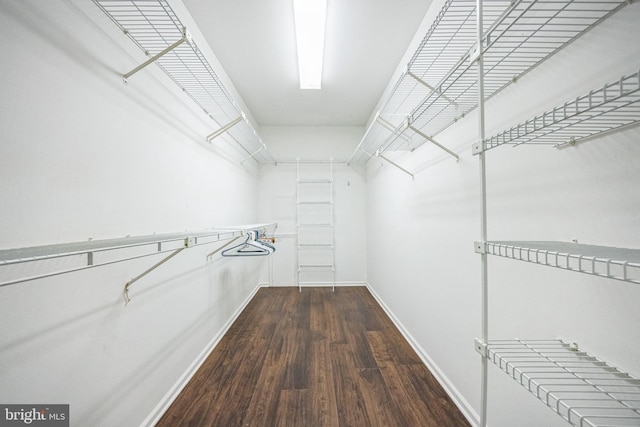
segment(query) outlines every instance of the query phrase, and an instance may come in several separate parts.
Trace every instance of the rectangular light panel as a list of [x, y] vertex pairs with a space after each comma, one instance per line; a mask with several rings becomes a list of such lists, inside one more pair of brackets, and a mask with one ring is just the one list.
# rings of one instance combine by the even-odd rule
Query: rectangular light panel
[[300, 83], [300, 89], [321, 89], [324, 44], [326, 15], [326, 0], [293, 0], [297, 47], [298, 62]]

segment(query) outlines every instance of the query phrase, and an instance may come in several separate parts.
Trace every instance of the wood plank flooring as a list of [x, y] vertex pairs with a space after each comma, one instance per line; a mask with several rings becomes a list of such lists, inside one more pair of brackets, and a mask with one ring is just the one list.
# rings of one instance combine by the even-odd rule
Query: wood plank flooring
[[341, 287], [332, 292], [330, 288], [291, 288], [261, 288], [196, 374], [161, 419], [157, 426], [380, 426], [461, 427], [469, 424], [365, 287]]

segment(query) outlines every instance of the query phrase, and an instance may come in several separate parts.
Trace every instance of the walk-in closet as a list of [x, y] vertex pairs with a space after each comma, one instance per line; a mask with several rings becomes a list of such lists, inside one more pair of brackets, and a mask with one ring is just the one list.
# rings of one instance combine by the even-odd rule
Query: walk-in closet
[[1, 0], [2, 101], [0, 106], [0, 425], [113, 426], [297, 426], [587, 427], [640, 426], [640, 15], [640, 5], [634, 0], [441, 0], [386, 2], [321, 0], [233, 1], [212, 0]]

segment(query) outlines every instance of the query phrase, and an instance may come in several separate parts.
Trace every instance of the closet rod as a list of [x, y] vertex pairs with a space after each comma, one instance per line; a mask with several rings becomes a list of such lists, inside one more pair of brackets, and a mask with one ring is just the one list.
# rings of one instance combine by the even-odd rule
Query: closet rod
[[300, 163], [307, 164], [341, 164], [348, 165], [347, 160], [343, 160], [315, 159], [299, 159], [301, 160], [293, 159], [288, 159], [276, 159], [276, 164], [296, 164]]

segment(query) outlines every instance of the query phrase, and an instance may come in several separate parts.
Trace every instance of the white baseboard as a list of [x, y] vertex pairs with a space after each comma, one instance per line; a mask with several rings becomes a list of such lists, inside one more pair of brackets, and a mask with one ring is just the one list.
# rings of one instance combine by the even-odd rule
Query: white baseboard
[[153, 426], [157, 423], [205, 361], [233, 323], [255, 295], [262, 285], [258, 284], [238, 308], [215, 336], [211, 340], [161, 400], [153, 410], [141, 424], [141, 426]]
[[[383, 309], [408, 342], [463, 414], [472, 425], [479, 425], [479, 415], [463, 397], [427, 354], [373, 289], [368, 282], [336, 282], [335, 286], [366, 286], [374, 298]], [[213, 338], [176, 382], [142, 423], [141, 426], [154, 426], [159, 420], [195, 374], [237, 318], [261, 287], [270, 286], [260, 282], [238, 308], [218, 333]]]
[[[331, 287], [333, 286], [338, 287], [361, 286], [367, 286], [367, 283], [363, 281], [338, 281], [334, 282], [302, 282], [300, 287]], [[298, 284], [273, 284], [263, 283], [262, 286], [269, 287], [298, 287]]]
[[461, 411], [467, 420], [473, 425], [478, 426], [480, 423], [480, 418], [478, 414], [469, 403], [461, 394], [453, 384], [439, 368], [426, 352], [402, 324], [399, 320], [372, 288], [368, 282], [366, 284], [367, 288], [375, 299], [383, 309], [423, 362], [431, 372], [452, 400]]

